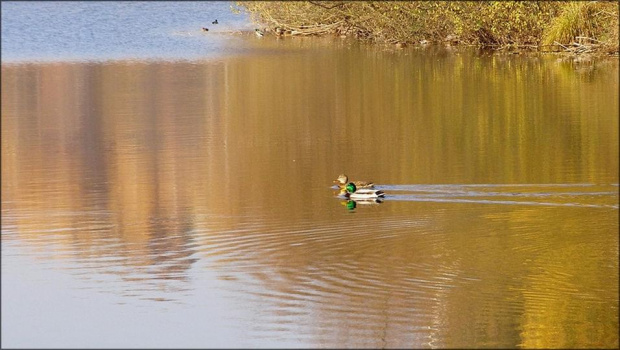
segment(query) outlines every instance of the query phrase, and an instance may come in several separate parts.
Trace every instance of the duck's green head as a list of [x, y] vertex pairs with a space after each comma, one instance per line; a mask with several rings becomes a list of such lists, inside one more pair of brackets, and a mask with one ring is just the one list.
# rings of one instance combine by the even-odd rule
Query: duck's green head
[[356, 187], [354, 183], [352, 182], [350, 182], [346, 184], [345, 188], [348, 193], [354, 193], [356, 191]]
[[354, 200], [351, 200], [347, 201], [346, 205], [348, 210], [354, 210], [356, 207], [356, 202]]

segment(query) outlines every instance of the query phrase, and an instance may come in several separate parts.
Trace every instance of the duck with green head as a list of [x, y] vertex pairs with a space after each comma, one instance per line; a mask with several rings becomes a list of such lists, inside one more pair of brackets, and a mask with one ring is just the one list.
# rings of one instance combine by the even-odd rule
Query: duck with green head
[[[337, 179], [332, 182], [336, 183], [341, 189], [345, 189], [345, 188], [349, 182], [348, 176], [344, 174], [341, 174]], [[374, 183], [370, 182], [362, 181], [352, 181], [352, 182], [357, 188], [362, 189], [373, 189], [374, 187]]]
[[384, 192], [379, 190], [372, 189], [366, 188], [358, 189], [353, 182], [348, 182], [345, 186], [343, 190], [342, 189], [340, 194], [346, 198], [356, 200], [367, 200], [371, 199], [384, 198], [385, 196]]

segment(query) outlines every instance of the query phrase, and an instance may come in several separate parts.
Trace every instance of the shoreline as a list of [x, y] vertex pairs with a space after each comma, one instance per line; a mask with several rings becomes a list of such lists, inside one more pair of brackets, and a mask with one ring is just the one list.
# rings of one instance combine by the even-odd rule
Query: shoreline
[[[382, 46], [390, 48], [401, 49], [412, 47], [423, 49], [442, 47], [446, 48], [473, 49], [486, 50], [495, 53], [522, 54], [548, 54], [573, 57], [586, 56], [613, 58], [620, 58], [619, 51], [609, 52], [599, 48], [599, 46], [585, 43], [575, 43], [564, 45], [560, 44], [552, 45], [516, 45], [512, 44], [500, 45], [485, 45], [465, 43], [447, 40], [441, 41], [428, 41], [424, 40], [416, 43], [406, 42], [389, 43], [385, 42], [373, 42], [369, 44], [373, 45]], [[312, 37], [319, 38], [328, 38], [328, 37], [357, 40], [361, 43], [369, 43], [369, 41], [353, 37], [327, 33], [319, 34], [305, 34], [293, 33], [278, 35], [276, 29], [269, 27], [262, 27], [261, 29], [265, 36], [272, 36], [280, 39], [291, 38], [291, 39]], [[551, 47], [562, 48], [561, 50], [557, 49], [546, 49]]]
[[585, 54], [600, 56], [618, 57], [620, 52], [618, 38], [618, 3], [603, 1], [581, 2], [499, 2], [421, 1], [402, 3], [380, 2], [361, 3], [357, 2], [341, 2], [334, 4], [313, 1], [299, 2], [260, 2], [238, 1], [236, 5], [248, 13], [252, 21], [258, 25], [266, 35], [272, 35], [280, 38], [304, 36], [330, 36], [355, 39], [376, 44], [393, 45], [398, 48], [410, 46], [444, 45], [449, 46], [470, 46], [497, 51], [554, 53], [578, 56]]

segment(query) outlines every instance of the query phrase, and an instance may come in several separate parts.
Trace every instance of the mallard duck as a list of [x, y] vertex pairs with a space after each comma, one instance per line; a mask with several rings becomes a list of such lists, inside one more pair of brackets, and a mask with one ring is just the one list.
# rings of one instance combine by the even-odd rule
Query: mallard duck
[[263, 37], [264, 35], [264, 34], [261, 30], [257, 28], [256, 30], [255, 28], [255, 34], [259, 37]]
[[209, 29], [205, 27], [202, 27], [202, 31], [207, 32], [209, 31]]
[[213, 24], [218, 24], [218, 20], [216, 18], [216, 20], [211, 23]]
[[364, 200], [380, 198], [386, 197], [383, 191], [371, 189], [358, 189], [353, 182], [348, 182], [342, 192], [341, 190], [341, 195], [347, 198], [355, 200]]
[[[370, 182], [362, 181], [353, 181], [353, 183], [357, 188], [362, 189], [373, 189], [374, 187], [374, 183]], [[337, 179], [332, 182], [339, 184], [337, 185], [342, 189], [344, 189], [347, 184], [349, 183], [347, 175], [343, 174], [341, 174]]]

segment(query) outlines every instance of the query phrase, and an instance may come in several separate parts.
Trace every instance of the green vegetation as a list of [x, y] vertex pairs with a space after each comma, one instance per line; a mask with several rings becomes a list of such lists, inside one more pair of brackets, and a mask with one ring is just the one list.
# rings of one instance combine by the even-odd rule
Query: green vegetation
[[389, 2], [360, 1], [239, 1], [238, 6], [243, 7], [250, 13], [254, 21], [264, 26], [267, 31], [279, 36], [286, 35], [326, 35], [351, 36], [364, 40], [402, 45], [432, 42], [446, 42], [500, 48], [524, 48], [549, 51], [598, 52], [618, 54], [618, 2], [598, 1], [581, 2], [539, 1], [428, 1]]
[[568, 44], [574, 42], [581, 44], [592, 44], [597, 45], [604, 51], [618, 54], [618, 3], [603, 3], [591, 1], [593, 2], [570, 2], [563, 4], [561, 14], [554, 18], [550, 26], [546, 29], [543, 39], [543, 44], [547, 45], [551, 45], [555, 43]]

